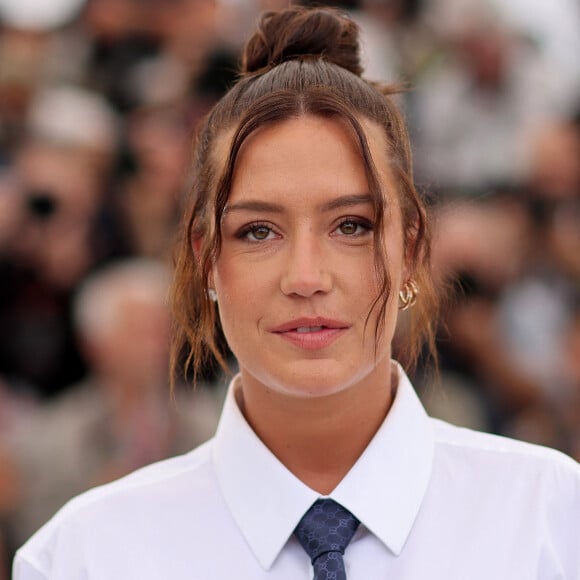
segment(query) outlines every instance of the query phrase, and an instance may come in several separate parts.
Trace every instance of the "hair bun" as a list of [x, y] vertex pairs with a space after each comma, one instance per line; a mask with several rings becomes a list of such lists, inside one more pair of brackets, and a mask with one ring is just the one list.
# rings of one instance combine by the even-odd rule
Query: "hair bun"
[[282, 11], [264, 13], [259, 21], [258, 29], [248, 41], [243, 52], [241, 72], [245, 74], [260, 72], [287, 61], [304, 57], [318, 57], [342, 67], [359, 76], [363, 70], [360, 62], [359, 51], [359, 30], [357, 24], [345, 14], [334, 9], [328, 8], [309, 9], [302, 7], [292, 7]]

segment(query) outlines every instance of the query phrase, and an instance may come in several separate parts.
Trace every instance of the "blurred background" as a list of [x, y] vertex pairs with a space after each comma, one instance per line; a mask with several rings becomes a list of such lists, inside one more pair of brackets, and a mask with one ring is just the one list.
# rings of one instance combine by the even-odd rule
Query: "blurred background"
[[[260, 11], [287, 6], [288, 0], [0, 0], [0, 580], [8, 578], [8, 563], [14, 550], [71, 496], [155, 460], [190, 449], [213, 434], [223, 395], [223, 379], [211, 367], [196, 394], [183, 385], [169, 401], [167, 386], [167, 340], [169, 325], [166, 304], [173, 238], [191, 180], [190, 161], [194, 126], [234, 80], [239, 52]], [[436, 385], [420, 365], [414, 379], [430, 413], [463, 425], [556, 447], [580, 459], [580, 66], [580, 2], [574, 0], [361, 0], [329, 3], [349, 10], [362, 27], [367, 78], [410, 81], [414, 89], [401, 98], [413, 138], [417, 184], [432, 206], [436, 237], [433, 255], [438, 278], [446, 284], [444, 317], [439, 334], [441, 378]]]

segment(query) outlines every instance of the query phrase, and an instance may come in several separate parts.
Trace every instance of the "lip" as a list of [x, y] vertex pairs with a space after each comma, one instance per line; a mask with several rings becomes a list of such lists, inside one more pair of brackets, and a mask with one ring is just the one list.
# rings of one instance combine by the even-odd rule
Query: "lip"
[[[304, 317], [286, 322], [271, 329], [270, 332], [302, 349], [309, 350], [315, 350], [324, 348], [330, 345], [347, 331], [351, 326], [345, 322], [321, 317], [310, 318]], [[298, 332], [298, 328], [305, 328], [321, 327], [320, 329], [310, 332]]]

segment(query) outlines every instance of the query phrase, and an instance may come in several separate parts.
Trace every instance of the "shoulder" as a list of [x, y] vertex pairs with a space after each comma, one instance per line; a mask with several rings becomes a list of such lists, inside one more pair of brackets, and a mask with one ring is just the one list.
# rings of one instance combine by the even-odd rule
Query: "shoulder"
[[53, 557], [65, 546], [86, 548], [89, 543], [104, 545], [112, 538], [137, 537], [143, 529], [152, 528], [164, 518], [178, 517], [185, 510], [199, 511], [201, 505], [217, 493], [212, 462], [212, 440], [188, 453], [153, 464], [138, 470], [116, 481], [90, 490], [71, 500], [19, 550], [16, 562], [25, 563], [39, 570], [48, 570]]
[[120, 479], [88, 491], [71, 500], [56, 516], [55, 520], [70, 518], [89, 510], [96, 505], [99, 510], [106, 508], [107, 504], [112, 504], [130, 497], [147, 501], [160, 490], [168, 490], [173, 486], [177, 486], [181, 480], [186, 479], [192, 486], [197, 481], [201, 483], [211, 475], [208, 471], [211, 461], [211, 440], [185, 454], [154, 463], [144, 467]]
[[532, 500], [536, 508], [556, 509], [559, 505], [580, 510], [580, 465], [570, 457], [557, 450], [508, 438], [454, 426], [437, 419], [432, 419], [435, 443], [435, 471], [453, 473], [453, 481], [462, 481], [470, 484], [475, 491], [486, 497], [491, 497], [495, 493], [505, 499], [509, 497]]
[[495, 538], [508, 543], [517, 538], [516, 546], [526, 546], [527, 556], [540, 558], [544, 565], [563, 570], [580, 570], [580, 464], [564, 454], [556, 450], [503, 437], [456, 427], [433, 418], [435, 449], [430, 496], [437, 506], [443, 502], [450, 508], [446, 514], [451, 520], [454, 514], [458, 522], [469, 521], [473, 529], [494, 530]]
[[456, 426], [441, 420], [432, 418], [431, 422], [433, 427], [436, 447], [451, 453], [466, 454], [492, 461], [500, 461], [504, 459], [526, 463], [531, 463], [539, 466], [548, 465], [561, 466], [574, 472], [578, 473], [580, 465], [571, 458], [558, 450], [501, 436]]

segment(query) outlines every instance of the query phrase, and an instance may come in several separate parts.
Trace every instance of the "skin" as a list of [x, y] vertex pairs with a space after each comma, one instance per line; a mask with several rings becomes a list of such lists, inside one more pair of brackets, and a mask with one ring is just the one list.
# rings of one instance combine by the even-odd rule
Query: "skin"
[[[393, 383], [390, 355], [397, 314], [396, 292], [389, 298], [384, 330], [375, 353], [376, 308], [365, 326], [365, 321], [378, 292], [373, 253], [373, 211], [363, 161], [351, 137], [341, 120], [304, 116], [260, 129], [245, 141], [237, 161], [231, 193], [221, 224], [223, 243], [211, 277], [217, 293], [220, 317], [228, 343], [239, 361], [241, 378], [240, 406], [250, 424], [269, 449], [303, 482], [325, 495], [336, 486], [360, 456], [385, 417], [392, 402]], [[407, 277], [401, 218], [381, 129], [368, 121], [363, 124], [387, 201], [385, 236], [392, 287], [398, 290]], [[336, 321], [339, 328], [331, 332], [316, 329], [306, 337], [293, 331], [279, 331], [301, 318], [308, 327], [317, 316]]]

